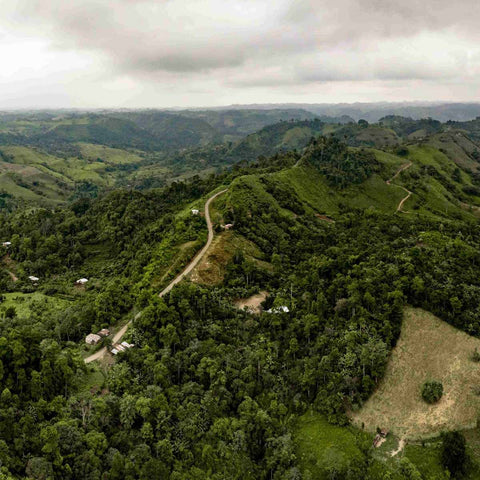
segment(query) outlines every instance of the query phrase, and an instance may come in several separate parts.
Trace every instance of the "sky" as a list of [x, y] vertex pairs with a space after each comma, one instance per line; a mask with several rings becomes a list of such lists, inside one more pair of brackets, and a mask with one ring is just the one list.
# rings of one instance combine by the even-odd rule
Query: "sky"
[[192, 107], [263, 103], [308, 103], [432, 101], [480, 101], [480, 2], [475, 0], [269, 0], [61, 0], [3, 0], [0, 21], [0, 108], [153, 108]]

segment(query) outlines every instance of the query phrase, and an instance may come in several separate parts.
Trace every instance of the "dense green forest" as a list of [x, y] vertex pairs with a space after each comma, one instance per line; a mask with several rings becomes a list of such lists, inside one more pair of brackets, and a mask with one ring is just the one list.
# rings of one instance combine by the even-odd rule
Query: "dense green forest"
[[[303, 115], [303, 111], [292, 113], [292, 118], [252, 132], [247, 129], [274, 114], [193, 112], [179, 116], [147, 112], [84, 116], [59, 120], [47, 113], [25, 118], [3, 116], [0, 166], [16, 165], [19, 177], [43, 173], [57, 186], [53, 189], [27, 183], [21, 190], [6, 187], [10, 172], [0, 175], [0, 229], [2, 236], [0, 275], [0, 473], [4, 478], [63, 479], [346, 479], [479, 478], [478, 442], [469, 440], [477, 432], [447, 434], [433, 442], [410, 446], [398, 456], [384, 458], [372, 446], [374, 432], [350, 425], [351, 412], [358, 411], [380, 384], [401, 331], [404, 306], [423, 308], [470, 335], [480, 337], [480, 232], [478, 218], [480, 199], [475, 121], [456, 124], [389, 116], [377, 124], [328, 122]], [[222, 281], [211, 287], [186, 279], [161, 298], [157, 295], [189, 262], [207, 240], [207, 225], [200, 211], [213, 192], [228, 189], [211, 205], [216, 238], [226, 238], [222, 226], [231, 223], [234, 236], [259, 251], [260, 262], [239, 247], [228, 260]], [[124, 338], [135, 346], [95, 364], [83, 360], [111, 339], [107, 338], [97, 347], [85, 346], [85, 335], [107, 327], [115, 332], [133, 320]], [[236, 300], [267, 291], [259, 315], [235, 307]], [[180, 134], [166, 149], [158, 143], [160, 133], [183, 128], [197, 128], [189, 139]], [[234, 117], [244, 138], [226, 139], [218, 124]], [[100, 180], [83, 176], [96, 164], [110, 162], [112, 169], [97, 170]], [[168, 166], [170, 174], [156, 177], [153, 169]], [[67, 180], [73, 166], [83, 181]], [[450, 454], [454, 449], [463, 460], [459, 465]], [[74, 283], [83, 276], [89, 280], [84, 287]], [[145, 175], [130, 184], [134, 171]]]

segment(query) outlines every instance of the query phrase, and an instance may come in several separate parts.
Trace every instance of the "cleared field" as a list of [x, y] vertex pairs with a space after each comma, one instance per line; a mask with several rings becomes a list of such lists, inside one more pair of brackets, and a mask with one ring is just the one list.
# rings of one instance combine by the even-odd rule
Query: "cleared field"
[[209, 249], [206, 254], [192, 273], [191, 280], [196, 283], [208, 285], [217, 285], [222, 281], [225, 275], [227, 265], [233, 257], [236, 251], [242, 251], [247, 259], [252, 260], [266, 269], [270, 268], [270, 264], [262, 261], [262, 254], [258, 248], [250, 241], [232, 231], [226, 231], [215, 236]]
[[54, 297], [45, 295], [39, 292], [36, 292], [27, 294], [18, 292], [8, 293], [3, 294], [4, 300], [0, 304], [0, 310], [5, 310], [9, 307], [14, 307], [18, 316], [21, 317], [28, 317], [35, 309], [57, 311], [64, 309], [69, 305], [70, 301]]
[[330, 424], [323, 416], [310, 410], [297, 420], [294, 439], [296, 447], [296, 453], [300, 469], [306, 478], [317, 479], [344, 478], [343, 474], [356, 465], [361, 464], [364, 460], [361, 447], [364, 442], [369, 445], [371, 441], [370, 436], [351, 427], [342, 427]]
[[268, 297], [268, 292], [262, 291], [258, 293], [247, 298], [238, 299], [234, 304], [238, 308], [243, 310], [246, 307], [250, 313], [258, 314], [261, 313], [261, 303]]
[[[480, 404], [480, 396], [473, 390], [480, 385], [480, 363], [473, 362], [471, 358], [475, 348], [480, 349], [480, 340], [456, 329], [429, 313], [420, 309], [407, 308], [405, 311], [401, 335], [389, 361], [385, 376], [379, 387], [365, 404], [361, 410], [352, 414], [352, 422], [358, 426], [364, 424], [367, 431], [374, 431], [377, 427], [386, 428], [398, 436], [410, 439], [424, 438], [434, 436], [445, 430], [472, 428], [476, 426]], [[443, 382], [444, 395], [437, 404], [430, 405], [424, 402], [421, 396], [422, 384], [429, 379]]]

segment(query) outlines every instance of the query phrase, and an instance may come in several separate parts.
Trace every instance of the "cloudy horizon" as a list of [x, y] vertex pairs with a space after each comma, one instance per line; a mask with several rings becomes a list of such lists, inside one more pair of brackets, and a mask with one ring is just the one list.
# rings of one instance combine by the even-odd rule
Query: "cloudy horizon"
[[394, 2], [390, 0], [339, 0], [333, 5], [326, 1], [192, 0], [116, 0], [114, 8], [99, 0], [86, 0], [76, 5], [58, 0], [13, 0], [4, 6], [0, 23], [0, 51], [4, 61], [0, 77], [0, 108], [144, 108], [209, 107], [238, 104], [394, 102], [479, 102], [480, 46], [477, 25], [480, 19], [480, 5], [472, 0], [463, 0], [460, 6], [444, 0]]

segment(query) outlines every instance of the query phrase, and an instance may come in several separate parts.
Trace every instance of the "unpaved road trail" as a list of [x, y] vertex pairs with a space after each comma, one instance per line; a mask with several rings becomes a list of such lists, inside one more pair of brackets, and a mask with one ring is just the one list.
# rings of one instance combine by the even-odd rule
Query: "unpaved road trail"
[[[407, 194], [407, 196], [402, 199], [399, 203], [397, 207], [396, 212], [409, 213], [407, 212], [403, 212], [402, 208], [405, 202], [409, 199], [412, 194], [412, 192], [402, 186], [393, 184], [395, 186], [404, 190]], [[400, 167], [400, 168], [394, 175], [391, 179], [387, 180], [386, 183], [387, 185], [391, 185], [393, 181], [397, 178], [400, 173], [406, 170], [412, 166], [412, 162], [410, 162]]]
[[17, 282], [18, 281], [18, 277], [12, 272], [7, 270], [7, 272], [10, 276], [13, 282]]
[[397, 212], [407, 213], [409, 212], [403, 212], [402, 208], [404, 203], [405, 203], [412, 194], [412, 192], [401, 186], [396, 185], [398, 186], [398, 187], [403, 189], [407, 194], [407, 196], [402, 199], [397, 207]]
[[[210, 216], [209, 208], [212, 201], [220, 195], [226, 192], [227, 188], [210, 197], [205, 204], [205, 215], [208, 231], [208, 236], [207, 241], [202, 249], [195, 256], [182, 272], [170, 282], [168, 286], [158, 294], [161, 298], [168, 293], [177, 284], [195, 268], [210, 246], [212, 242], [214, 235], [212, 222]], [[107, 351], [106, 346], [97, 352], [84, 359], [86, 364], [101, 359]], [[132, 321], [131, 320], [121, 328], [114, 336], [111, 343], [118, 343], [124, 335]], [[134, 319], [138, 319], [141, 315], [141, 311], [135, 315]]]
[[393, 457], [400, 453], [403, 449], [406, 443], [404, 438], [399, 439], [399, 443], [397, 449], [391, 452], [390, 451], [390, 456]]

